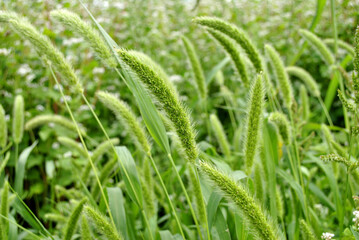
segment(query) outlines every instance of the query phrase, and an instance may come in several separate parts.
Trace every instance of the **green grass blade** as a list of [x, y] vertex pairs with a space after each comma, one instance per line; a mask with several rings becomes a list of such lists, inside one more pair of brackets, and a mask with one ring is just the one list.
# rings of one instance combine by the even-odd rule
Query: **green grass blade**
[[112, 187], [111, 188], [107, 188], [107, 190], [109, 201], [110, 209], [112, 213], [115, 223], [117, 229], [125, 239], [128, 239], [127, 228], [126, 214], [125, 210], [124, 205], [125, 204], [122, 192], [120, 188], [116, 188]]

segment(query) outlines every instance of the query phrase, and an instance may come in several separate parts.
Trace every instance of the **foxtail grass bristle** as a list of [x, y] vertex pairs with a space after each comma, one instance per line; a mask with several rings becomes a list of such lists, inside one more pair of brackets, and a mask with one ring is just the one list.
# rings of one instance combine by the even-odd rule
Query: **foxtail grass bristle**
[[78, 221], [80, 217], [85, 203], [86, 203], [87, 199], [83, 199], [78, 203], [71, 213], [71, 214], [65, 228], [64, 240], [71, 240], [74, 233], [75, 233]]
[[323, 42], [327, 45], [334, 45], [336, 40], [337, 44], [339, 45], [337, 46], [347, 51], [350, 55], [355, 56], [355, 50], [353, 46], [342, 40], [338, 39], [334, 40], [336, 39], [324, 39]]
[[87, 216], [91, 221], [96, 228], [96, 230], [104, 235], [109, 240], [121, 240], [123, 239], [116, 230], [113, 225], [111, 225], [107, 219], [103, 214], [96, 210], [92, 207], [88, 205], [84, 207], [85, 212]]
[[95, 52], [105, 65], [113, 68], [117, 66], [117, 63], [110, 50], [102, 38], [96, 30], [89, 24], [84, 21], [76, 14], [67, 10], [55, 10], [50, 12], [51, 17], [57, 21], [65, 25], [72, 31], [85, 39], [85, 40]]
[[318, 239], [313, 232], [312, 228], [310, 226], [305, 220], [301, 219], [299, 223], [300, 225], [301, 235], [303, 239], [310, 240], [316, 240]]
[[354, 102], [351, 101], [346, 99], [346, 98], [343, 93], [343, 92], [338, 89], [337, 92], [338, 90], [338, 96], [339, 98], [346, 110], [352, 113], [356, 114], [357, 112], [357, 108], [354, 103]]
[[302, 68], [295, 66], [290, 66], [285, 68], [288, 74], [293, 75], [297, 77], [303, 81], [308, 88], [311, 94], [316, 97], [320, 97], [320, 92], [319, 87], [317, 83], [311, 75], [307, 71]]
[[231, 156], [231, 152], [230, 145], [227, 138], [226, 134], [220, 121], [216, 115], [215, 114], [211, 114], [210, 117], [210, 122], [212, 126], [214, 134], [216, 138], [222, 152], [226, 157], [227, 158], [229, 158]]
[[151, 150], [146, 134], [144, 130], [141, 126], [133, 112], [127, 104], [127, 103], [119, 99], [115, 96], [106, 92], [100, 91], [96, 93], [96, 94], [99, 99], [103, 104], [103, 105], [111, 110], [122, 123], [129, 134], [134, 141], [138, 148], [143, 150], [147, 154], [149, 154]]
[[[77, 132], [75, 123], [67, 118], [60, 115], [46, 114], [44, 115], [38, 115], [26, 122], [25, 126], [25, 130], [27, 130], [28, 131], [46, 124], [50, 124], [51, 123], [62, 126], [63, 127], [74, 132]], [[85, 136], [86, 134], [84, 127], [80, 127], [80, 131], [81, 135]]]
[[270, 60], [270, 62], [274, 70], [274, 71], [280, 91], [283, 97], [284, 102], [287, 109], [290, 111], [292, 106], [293, 100], [293, 93], [292, 86], [289, 80], [288, 74], [285, 70], [284, 64], [280, 56], [276, 50], [270, 45], [265, 45], [265, 49], [268, 56]]
[[178, 136], [182, 147], [187, 157], [188, 161], [194, 163], [198, 156], [198, 152], [195, 137], [195, 133], [191, 124], [189, 115], [179, 100], [177, 96], [160, 76], [154, 70], [151, 66], [146, 64], [136, 53], [123, 50], [119, 50], [119, 54], [128, 67], [133, 71], [149, 90], [162, 106], [168, 117], [171, 121]]
[[4, 149], [7, 143], [8, 131], [7, 124], [5, 116], [5, 112], [2, 105], [0, 103], [0, 148], [3, 149]]
[[81, 223], [81, 239], [84, 240], [91, 240], [93, 239], [91, 235], [91, 230], [88, 224], [88, 222], [85, 216], [83, 215], [82, 214]]
[[196, 83], [199, 94], [201, 97], [204, 101], [207, 97], [207, 88], [205, 78], [202, 67], [194, 47], [190, 40], [184, 36], [182, 36], [182, 40], [185, 47], [186, 53], [190, 62], [193, 73], [194, 78]]
[[273, 222], [269, 220], [259, 204], [251, 197], [245, 188], [237, 183], [229, 177], [222, 173], [217, 170], [208, 164], [200, 160], [200, 169], [211, 181], [215, 187], [223, 192], [228, 200], [234, 203], [241, 211], [246, 219], [248, 219], [251, 224], [253, 228], [258, 234], [259, 239], [263, 239], [270, 240], [278, 239], [277, 234], [277, 227], [275, 227]]
[[263, 72], [263, 67], [259, 52], [258, 51], [243, 31], [234, 25], [224, 21], [218, 18], [212, 17], [197, 17], [193, 19], [193, 22], [202, 26], [216, 30], [228, 36], [236, 41], [244, 50], [251, 61], [257, 73]]
[[218, 31], [208, 28], [207, 30], [211, 36], [219, 42], [219, 43], [225, 50], [230, 57], [234, 65], [236, 70], [245, 86], [249, 87], [249, 79], [246, 67], [244, 63], [239, 50], [235, 43], [231, 38], [224, 34]]
[[318, 53], [325, 62], [329, 65], [333, 65], [335, 62], [335, 57], [323, 41], [322, 39], [321, 39], [313, 33], [309, 31], [304, 29], [300, 29], [299, 32], [310, 44]]
[[255, 196], [258, 201], [263, 202], [264, 200], [263, 179], [263, 172], [261, 168], [260, 164], [256, 163], [254, 167], [254, 180]]
[[24, 114], [25, 116], [24, 109], [24, 100], [22, 96], [21, 95], [17, 95], [15, 98], [13, 110], [13, 126], [12, 133], [13, 139], [16, 144], [19, 144], [21, 141], [23, 137], [24, 127]]
[[244, 155], [246, 171], [248, 173], [250, 173], [258, 147], [259, 143], [259, 136], [260, 132], [262, 115], [264, 104], [264, 91], [262, 78], [262, 74], [259, 74], [255, 81], [252, 85], [248, 103], [247, 102], [248, 109], [246, 121], [246, 131], [244, 139]]
[[51, 42], [47, 37], [42, 34], [25, 18], [18, 16], [15, 12], [0, 11], [0, 21], [6, 22], [10, 24], [11, 28], [15, 31], [24, 39], [29, 41], [35, 49], [40, 56], [50, 62], [56, 71], [56, 72], [60, 74], [67, 83], [69, 87], [77, 93], [83, 93], [83, 87], [73, 69], [66, 61], [63, 55]]

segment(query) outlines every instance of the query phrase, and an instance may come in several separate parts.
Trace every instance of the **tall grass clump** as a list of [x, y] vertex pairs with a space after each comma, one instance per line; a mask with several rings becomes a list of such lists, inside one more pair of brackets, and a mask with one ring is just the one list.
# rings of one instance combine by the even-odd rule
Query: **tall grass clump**
[[7, 143], [8, 131], [5, 115], [5, 111], [2, 105], [0, 103], [0, 146], [3, 150], [4, 149]]
[[236, 26], [218, 18], [212, 17], [197, 17], [193, 19], [193, 22], [202, 26], [216, 30], [228, 36], [236, 41], [244, 50], [251, 61], [258, 74], [263, 70], [263, 65], [260, 56], [259, 52], [246, 35], [242, 30], [236, 27]]
[[29, 41], [39, 55], [48, 61], [50, 61], [55, 70], [60, 74], [67, 83], [76, 93], [82, 93], [83, 89], [82, 85], [79, 79], [75, 73], [73, 69], [66, 61], [63, 55], [51, 42], [48, 38], [35, 29], [27, 19], [19, 16], [13, 12], [4, 11], [0, 11], [0, 21], [8, 23], [14, 31], [18, 33], [20, 37], [24, 39]]
[[197, 88], [202, 100], [205, 100], [207, 96], [207, 88], [205, 80], [205, 78], [202, 67], [194, 47], [190, 40], [186, 37], [182, 35], [182, 40], [185, 47], [186, 53], [190, 62], [194, 77]]
[[263, 239], [270, 240], [278, 239], [277, 232], [277, 228], [271, 220], [267, 217], [265, 213], [260, 206], [249, 194], [246, 189], [224, 174], [220, 172], [205, 162], [201, 161], [199, 166], [201, 171], [208, 177], [217, 189], [221, 190], [225, 195], [227, 199], [235, 204], [240, 210], [245, 218], [249, 220], [254, 231], [258, 233], [259, 239]]
[[246, 168], [247, 173], [250, 173], [258, 147], [260, 131], [261, 127], [261, 121], [263, 112], [264, 104], [264, 90], [262, 78], [262, 74], [259, 74], [256, 79], [251, 88], [250, 94], [247, 105], [248, 109], [246, 121], [246, 131], [244, 139], [244, 156]]

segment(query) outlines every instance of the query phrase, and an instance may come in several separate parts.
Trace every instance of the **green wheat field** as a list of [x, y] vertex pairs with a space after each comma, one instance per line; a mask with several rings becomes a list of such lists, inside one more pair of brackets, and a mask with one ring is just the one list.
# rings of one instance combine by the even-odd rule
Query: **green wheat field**
[[2, 0], [0, 4], [0, 240], [74, 240], [79, 239], [138, 240], [235, 240], [359, 240], [359, 26], [359, 0], [72, 0]]

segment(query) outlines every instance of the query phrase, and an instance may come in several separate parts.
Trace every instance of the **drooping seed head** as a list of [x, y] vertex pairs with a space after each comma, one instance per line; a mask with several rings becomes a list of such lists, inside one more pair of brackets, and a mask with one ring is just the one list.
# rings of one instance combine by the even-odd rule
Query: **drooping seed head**
[[291, 131], [289, 122], [287, 118], [283, 113], [278, 112], [274, 112], [270, 114], [269, 119], [272, 122], [276, 125], [283, 140], [285, 144], [289, 144], [291, 140]]
[[21, 141], [23, 137], [24, 127], [24, 100], [22, 96], [21, 95], [17, 95], [15, 98], [13, 112], [13, 131], [12, 133], [14, 142], [18, 145]]
[[288, 74], [296, 76], [304, 82], [308, 88], [310, 92], [313, 96], [318, 97], [320, 96], [320, 92], [319, 87], [317, 83], [314, 79], [307, 71], [302, 68], [294, 66], [285, 67]]
[[86, 204], [87, 199], [86, 198], [82, 200], [81, 200], [73, 210], [67, 223], [65, 229], [65, 235], [63, 239], [66, 240], [71, 240], [72, 237], [75, 232], [77, 224], [83, 209], [85, 202]]

